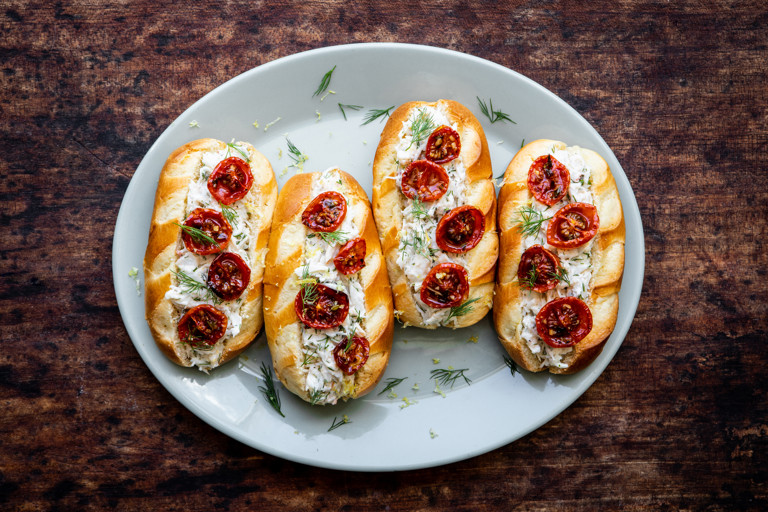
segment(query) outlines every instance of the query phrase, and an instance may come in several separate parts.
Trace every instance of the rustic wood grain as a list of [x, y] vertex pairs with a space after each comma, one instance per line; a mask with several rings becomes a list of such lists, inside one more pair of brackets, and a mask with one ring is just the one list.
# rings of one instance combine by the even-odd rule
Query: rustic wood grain
[[[0, 509], [9, 510], [327, 510], [554, 510], [768, 510], [768, 382], [768, 287], [766, 281], [768, 102], [768, 8], [760, 1], [672, 2], [628, 0], [585, 2], [481, 2], [203, 1], [176, 8], [155, 2], [27, 2], [7, 0], [0, 10], [0, 226], [2, 230], [0, 249]], [[124, 192], [143, 155], [172, 120], [211, 89], [250, 68], [306, 49], [365, 41], [398, 41], [445, 47], [489, 59], [524, 74], [561, 96], [595, 126], [618, 157], [635, 191], [645, 227], [646, 277], [635, 321], [618, 355], [597, 382], [571, 407], [542, 428], [515, 443], [469, 460], [430, 470], [372, 474], [322, 470], [278, 459], [240, 444], [209, 427], [177, 403], [152, 376], [130, 343], [116, 306], [110, 264], [113, 227]]]

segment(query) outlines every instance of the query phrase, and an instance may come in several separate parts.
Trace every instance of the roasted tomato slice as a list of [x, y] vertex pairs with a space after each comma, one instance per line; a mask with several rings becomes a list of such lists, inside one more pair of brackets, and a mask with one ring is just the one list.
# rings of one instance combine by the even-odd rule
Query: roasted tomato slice
[[454, 253], [463, 253], [477, 246], [483, 236], [485, 229], [485, 217], [479, 209], [473, 206], [466, 205], [452, 209], [441, 218], [436, 229], [436, 244], [444, 251]]
[[439, 164], [443, 164], [451, 161], [459, 156], [461, 148], [461, 141], [458, 133], [448, 126], [443, 125], [436, 129], [428, 138], [426, 148], [426, 159]]
[[216, 295], [225, 300], [233, 300], [241, 296], [247, 287], [249, 283], [251, 271], [249, 267], [239, 255], [229, 252], [225, 252], [218, 255], [211, 264], [208, 271], [207, 284], [213, 290]]
[[347, 275], [353, 274], [361, 270], [365, 266], [366, 246], [365, 239], [358, 237], [349, 241], [344, 245], [341, 248], [333, 261], [336, 268], [340, 273]]
[[349, 301], [346, 294], [321, 284], [303, 286], [295, 299], [295, 310], [300, 320], [309, 327], [317, 329], [325, 329], [340, 326], [347, 316], [349, 309]]
[[527, 185], [530, 191], [538, 201], [548, 206], [552, 206], [562, 199], [567, 193], [570, 182], [570, 175], [568, 169], [560, 162], [550, 155], [544, 155], [537, 158], [529, 168]]
[[343, 195], [334, 191], [328, 191], [320, 194], [311, 201], [302, 214], [302, 221], [306, 226], [315, 231], [326, 232], [331, 232], [336, 230], [341, 224], [345, 217], [347, 209], [347, 202]]
[[468, 295], [469, 289], [468, 274], [465, 268], [457, 264], [451, 263], [441, 263], [432, 268], [422, 284], [420, 292], [420, 298], [427, 305], [434, 308], [447, 308], [456, 306], [462, 303]]
[[448, 174], [441, 166], [426, 160], [416, 160], [409, 165], [404, 172], [401, 183], [401, 187], [404, 195], [410, 199], [414, 199], [418, 197], [421, 201], [429, 202], [438, 200], [444, 195], [448, 188], [450, 182]]
[[181, 319], [178, 324], [177, 329], [179, 338], [183, 343], [187, 343], [195, 347], [202, 347], [214, 345], [220, 339], [224, 336], [227, 328], [227, 318], [225, 314], [209, 304], [203, 304], [191, 308]]
[[560, 261], [557, 255], [549, 251], [540, 245], [533, 245], [522, 254], [517, 274], [520, 285], [537, 292], [545, 292], [556, 287], [558, 282], [557, 275], [560, 265]]
[[357, 372], [365, 363], [369, 356], [369, 343], [365, 337], [359, 336], [353, 336], [351, 339], [344, 337], [341, 342], [337, 345], [333, 351], [334, 358], [337, 365], [345, 374], [351, 375]]
[[246, 196], [253, 183], [253, 176], [251, 172], [249, 164], [242, 159], [237, 157], [231, 157], [225, 159], [218, 163], [208, 179], [207, 184], [208, 189], [213, 197], [220, 203], [225, 205], [229, 205]]
[[549, 302], [540, 310], [535, 319], [537, 331], [541, 338], [549, 345], [556, 348], [568, 347], [574, 345], [586, 337], [592, 329], [592, 314], [586, 303], [575, 297], [564, 297], [555, 299]]
[[569, 203], [556, 212], [547, 227], [546, 238], [548, 243], [554, 247], [566, 249], [574, 248], [583, 245], [593, 238], [599, 229], [599, 219], [596, 206], [586, 203]]
[[185, 221], [182, 228], [182, 239], [186, 248], [191, 252], [202, 255], [217, 253], [225, 249], [229, 242], [232, 232], [231, 226], [221, 213], [210, 209], [196, 208]]

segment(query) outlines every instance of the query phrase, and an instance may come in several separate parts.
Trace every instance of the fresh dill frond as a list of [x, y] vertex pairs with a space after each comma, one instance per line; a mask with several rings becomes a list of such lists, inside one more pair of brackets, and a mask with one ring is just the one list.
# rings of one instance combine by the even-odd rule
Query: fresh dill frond
[[316, 405], [325, 399], [328, 395], [330, 391], [324, 391], [320, 389], [316, 389], [309, 393], [310, 405]]
[[524, 280], [520, 284], [521, 286], [531, 290], [535, 287], [538, 278], [538, 274], [535, 266], [531, 266]]
[[301, 279], [298, 281], [303, 292], [304, 304], [313, 304], [316, 302], [318, 294], [317, 289], [318, 280], [309, 273], [309, 266], [307, 265], [303, 267]]
[[317, 359], [317, 348], [316, 348], [311, 352], [309, 352], [305, 353], [302, 363], [302, 366], [306, 366], [316, 361]]
[[250, 163], [250, 156], [244, 151], [233, 143], [226, 143], [227, 147], [227, 156], [231, 155], [231, 150], [237, 151], [243, 158], [246, 162]]
[[346, 104], [338, 103], [338, 105], [342, 113], [345, 120], [347, 120], [346, 111], [345, 113], [345, 108], [348, 109], [352, 110], [357, 111], [363, 108], [363, 106]]
[[219, 247], [219, 245], [213, 238], [203, 231], [197, 228], [180, 224], [174, 222], [175, 225], [179, 227], [192, 238], [198, 241], [214, 245], [214, 246]]
[[551, 272], [549, 276], [559, 281], [564, 282], [570, 287], [570, 282], [567, 271], [564, 267], [561, 266], [557, 268], [556, 272]]
[[302, 167], [304, 162], [308, 161], [308, 157], [304, 154], [293, 144], [291, 140], [286, 137], [287, 146], [288, 148], [289, 156], [293, 162], [292, 166], [300, 168]]
[[425, 109], [421, 109], [411, 126], [412, 140], [410, 147], [414, 144], [418, 145], [430, 135], [434, 131], [435, 127], [434, 122], [432, 118]]
[[221, 205], [222, 213], [225, 218], [233, 227], [237, 225], [238, 214], [235, 209], [231, 207], [226, 205]]
[[475, 308], [472, 304], [481, 298], [477, 297], [476, 298], [470, 299], [459, 305], [451, 308], [449, 315], [443, 323], [443, 324], [447, 324], [451, 319], [458, 317], [463, 316], [471, 312]]
[[[193, 277], [182, 270], [175, 271], [171, 271], [176, 278], [179, 285], [186, 294], [193, 295], [198, 300], [209, 300], [219, 305], [222, 301], [207, 284], [199, 282]], [[199, 293], [203, 295], [201, 299]]]
[[423, 202], [417, 197], [412, 200], [412, 208], [411, 213], [418, 219], [422, 219], [428, 217], [428, 210], [425, 206]]
[[263, 361], [261, 364], [261, 372], [266, 386], [259, 386], [259, 390], [262, 392], [269, 403], [282, 417], [285, 417], [281, 410], [281, 404], [279, 394], [275, 387], [271, 369]]
[[337, 417], [334, 417], [332, 424], [328, 431], [329, 432], [336, 429], [337, 428], [350, 422], [350, 421], [347, 415], [343, 415], [337, 422]]
[[380, 392], [377, 394], [380, 395], [386, 393], [386, 392], [391, 390], [408, 378], [406, 377], [404, 378], [390, 378], [385, 381], [386, 385], [384, 389]]
[[530, 206], [524, 206], [519, 209], [516, 223], [518, 226], [518, 230], [523, 234], [530, 236], [535, 236], [539, 231], [544, 222], [551, 219], [553, 217], [544, 217], [543, 213], [536, 210]]
[[349, 240], [346, 232], [340, 231], [334, 231], [332, 232], [314, 232], [309, 234], [308, 237], [309, 238], [319, 237], [320, 238], [330, 245], [341, 244], [345, 243]]
[[514, 124], [518, 124], [508, 116], [509, 115], [499, 110], [493, 110], [492, 99], [489, 99], [488, 105], [482, 100], [477, 96], [481, 112], [489, 119], [492, 124], [498, 121], [508, 121]]
[[437, 384], [445, 386], [449, 384], [452, 389], [458, 378], [463, 378], [465, 382], [469, 385], [472, 381], [463, 373], [468, 370], [468, 368], [460, 369], [447, 369], [435, 369], [430, 372], [431, 377]]
[[509, 367], [511, 374], [514, 375], [519, 372], [517, 366], [513, 360], [508, 355], [504, 355], [504, 360], [505, 364]]
[[380, 118], [389, 117], [391, 110], [394, 109], [394, 105], [386, 109], [372, 109], [368, 111], [365, 116], [362, 125], [367, 125], [375, 120]]
[[336, 68], [335, 64], [332, 69], [325, 73], [316, 91], [314, 92], [313, 97], [321, 94], [327, 90], [330, 83], [331, 79], [333, 73]]

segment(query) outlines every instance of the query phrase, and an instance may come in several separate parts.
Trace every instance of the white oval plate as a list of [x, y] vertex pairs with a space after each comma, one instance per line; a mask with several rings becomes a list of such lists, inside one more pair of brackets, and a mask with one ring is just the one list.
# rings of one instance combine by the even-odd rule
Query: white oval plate
[[[374, 43], [323, 48], [286, 57], [257, 67], [216, 88], [178, 117], [153, 144], [130, 181], [117, 220], [113, 243], [113, 276], [120, 313], [137, 351], [162, 385], [194, 414], [218, 430], [250, 446], [279, 457], [315, 466], [363, 471], [402, 470], [435, 466], [472, 457], [505, 445], [538, 428], [569, 406], [597, 379], [619, 349], [633, 319], [641, 292], [644, 269], [644, 246], [641, 219], [633, 192], [622, 168], [600, 135], [574, 110], [555, 95], [520, 74], [486, 60], [447, 50], [406, 44]], [[605, 158], [613, 171], [623, 204], [626, 223], [626, 263], [617, 324], [601, 355], [589, 368], [572, 376], [510, 372], [503, 360], [504, 352], [496, 338], [490, 315], [475, 326], [455, 331], [396, 327], [391, 363], [376, 390], [362, 399], [327, 407], [309, 406], [278, 385], [285, 419], [273, 411], [260, 391], [260, 362], [270, 360], [263, 334], [242, 356], [207, 375], [197, 370], [178, 367], [163, 356], [154, 343], [144, 317], [143, 295], [128, 271], [135, 266], [141, 272], [158, 176], [167, 156], [180, 145], [201, 137], [248, 141], [267, 156], [275, 169], [280, 187], [296, 170], [290, 166], [286, 137], [309, 157], [303, 168], [310, 172], [337, 166], [354, 175], [371, 196], [372, 164], [383, 121], [362, 125], [365, 113], [418, 99], [431, 101], [442, 98], [454, 99], [468, 106], [483, 124], [491, 151], [494, 176], [502, 173], [524, 139], [552, 138], [595, 150]], [[470, 385], [461, 380], [443, 396], [435, 392], [430, 370], [451, 367], [466, 370]], [[517, 123], [491, 122], [480, 113], [477, 96], [509, 115]], [[327, 96], [312, 96], [324, 74], [336, 65]], [[398, 398], [378, 394], [387, 378], [408, 378], [394, 389]], [[345, 121], [337, 103], [364, 106], [358, 111], [348, 109]], [[345, 414], [350, 422], [329, 432], [330, 425]]]

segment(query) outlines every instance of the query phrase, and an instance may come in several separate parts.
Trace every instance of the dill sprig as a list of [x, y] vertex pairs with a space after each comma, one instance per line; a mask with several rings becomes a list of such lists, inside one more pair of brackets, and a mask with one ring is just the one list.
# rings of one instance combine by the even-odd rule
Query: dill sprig
[[233, 227], [237, 225], [237, 221], [238, 217], [237, 213], [234, 208], [230, 207], [231, 206], [221, 205], [222, 213], [225, 218]]
[[372, 122], [377, 119], [384, 117], [389, 117], [391, 111], [394, 107], [394, 105], [386, 109], [372, 109], [368, 111], [365, 116], [362, 125], [366, 125]]
[[310, 405], [316, 405], [326, 398], [330, 391], [324, 391], [320, 389], [316, 389], [309, 393]]
[[504, 360], [505, 364], [509, 367], [511, 374], [514, 375], [519, 372], [517, 366], [513, 360], [509, 356], [505, 355]]
[[350, 422], [350, 421], [347, 415], [343, 415], [337, 422], [337, 417], [334, 417], [332, 424], [328, 431], [329, 432], [337, 428]]
[[492, 99], [489, 99], [488, 105], [482, 100], [478, 97], [477, 97], [480, 107], [481, 112], [489, 119], [492, 124], [500, 120], [504, 121], [508, 121], [514, 124], [518, 124], [508, 116], [509, 115], [501, 111], [493, 110]]
[[424, 110], [422, 108], [411, 126], [412, 140], [410, 147], [414, 144], [418, 145], [430, 135], [434, 131], [435, 127], [432, 117]]
[[303, 269], [301, 278], [298, 281], [303, 292], [304, 304], [314, 304], [317, 299], [317, 288], [318, 280], [309, 273], [309, 267], [307, 264]]
[[308, 237], [309, 238], [319, 237], [320, 238], [330, 245], [347, 243], [348, 239], [347, 233], [342, 231], [335, 231], [331, 232], [314, 232], [309, 234]]
[[526, 276], [520, 283], [521, 286], [531, 290], [535, 287], [538, 278], [538, 274], [535, 266], [531, 266]]
[[231, 155], [230, 150], [234, 150], [241, 154], [246, 162], [250, 163], [250, 158], [248, 154], [240, 148], [238, 147], [233, 143], [226, 143], [227, 147], [227, 156]]
[[318, 351], [316, 347], [312, 352], [309, 352], [305, 353], [302, 363], [302, 366], [306, 366], [312, 363], [317, 360], [317, 353]]
[[269, 403], [282, 417], [285, 417], [281, 410], [281, 404], [279, 394], [275, 386], [272, 374], [271, 368], [267, 367], [263, 361], [261, 364], [261, 372], [266, 386], [259, 386], [259, 390], [262, 392]]
[[543, 213], [536, 210], [530, 206], [523, 206], [518, 211], [518, 217], [516, 223], [520, 233], [530, 236], [535, 236], [539, 231], [544, 222], [551, 219], [553, 217], [544, 217]]
[[294, 163], [292, 165], [295, 167], [302, 167], [304, 162], [308, 161], [308, 157], [304, 154], [293, 144], [291, 140], [286, 137], [289, 155]]
[[475, 308], [472, 304], [481, 299], [477, 296], [476, 298], [470, 299], [459, 305], [451, 308], [449, 315], [443, 323], [446, 324], [453, 318], [463, 316], [471, 312]]
[[412, 208], [411, 213], [418, 219], [422, 219], [428, 217], [428, 210], [425, 206], [423, 202], [417, 197], [412, 200]]
[[191, 237], [196, 240], [202, 242], [214, 245], [215, 247], [219, 247], [219, 244], [211, 237], [203, 231], [197, 228], [190, 226], [183, 225], [178, 223], [174, 222], [175, 225], [179, 227]]
[[472, 381], [463, 373], [468, 370], [468, 368], [460, 369], [454, 369], [451, 368], [447, 369], [435, 369], [430, 372], [431, 378], [435, 380], [437, 384], [445, 386], [449, 384], [452, 389], [457, 379], [461, 377], [469, 385]]
[[564, 282], [570, 287], [570, 282], [567, 271], [561, 266], [557, 268], [556, 272], [551, 272], [550, 275], [553, 278], [559, 281]]
[[346, 104], [338, 103], [338, 105], [342, 113], [345, 120], [347, 120], [346, 111], [345, 113], [345, 108], [347, 108], [351, 110], [357, 111], [363, 108], [363, 106]]
[[[223, 301], [214, 293], [212, 289], [205, 284], [198, 281], [193, 277], [182, 270], [175, 271], [171, 271], [186, 294], [195, 295], [197, 300], [209, 300], [217, 304], [219, 304]], [[200, 293], [204, 294], [202, 298], [196, 295]]]
[[386, 385], [384, 389], [380, 392], [377, 394], [379, 395], [383, 394], [392, 389], [408, 378], [406, 377], [404, 378], [390, 378], [385, 381]]
[[332, 74], [336, 68], [335, 64], [332, 69], [325, 73], [316, 91], [314, 92], [313, 97], [321, 94], [327, 90], [331, 80]]

